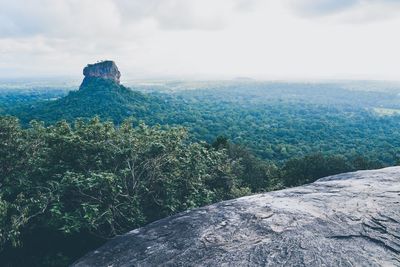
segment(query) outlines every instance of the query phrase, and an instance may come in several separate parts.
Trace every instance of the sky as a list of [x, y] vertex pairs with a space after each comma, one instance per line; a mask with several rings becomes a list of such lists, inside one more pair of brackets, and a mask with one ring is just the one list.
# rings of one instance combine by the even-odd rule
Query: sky
[[400, 80], [400, 0], [11, 0], [0, 0], [0, 78], [69, 76], [81, 78], [83, 67], [87, 64], [106, 59], [115, 60], [122, 73], [122, 79], [229, 79], [237, 77], [247, 77], [266, 80], [289, 79], [349, 79]]

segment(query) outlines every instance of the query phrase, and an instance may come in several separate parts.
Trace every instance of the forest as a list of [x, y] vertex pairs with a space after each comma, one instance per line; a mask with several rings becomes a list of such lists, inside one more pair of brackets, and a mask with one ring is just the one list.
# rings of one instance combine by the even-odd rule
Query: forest
[[[90, 118], [96, 116], [119, 124], [128, 117], [132, 117], [136, 122], [142, 121], [149, 125], [157, 125], [182, 126], [188, 129], [191, 140], [211, 142], [219, 136], [225, 136], [233, 143], [245, 146], [263, 160], [268, 160], [280, 165], [289, 159], [319, 152], [331, 155], [339, 154], [349, 159], [361, 155], [386, 165], [392, 165], [397, 162], [399, 150], [399, 114], [395, 112], [400, 109], [399, 98], [400, 86], [396, 87], [390, 83], [357, 82], [349, 83], [295, 83], [273, 82], [166, 82], [161, 85], [144, 86], [139, 83], [131, 85], [132, 90], [106, 81], [88, 80], [81, 86], [82, 90], [69, 91], [68, 96], [65, 90], [24, 91], [12, 94], [0, 93], [0, 109], [3, 113], [18, 117], [25, 126], [32, 120], [38, 120], [47, 123], [55, 123], [60, 120], [72, 122], [77, 118]], [[54, 101], [48, 99], [60, 98]]]
[[385, 91], [360, 91], [343, 84], [302, 84], [259, 82], [210, 82], [192, 85], [184, 82], [168, 83], [159, 88], [132, 84], [132, 89], [103, 80], [86, 80], [79, 90], [3, 90], [0, 94], [0, 184], [0, 261], [6, 266], [30, 265], [35, 266], [64, 266], [113, 237], [167, 216], [189, 209], [246, 195], [310, 183], [321, 177], [344, 172], [394, 165], [399, 161], [399, 130], [400, 117], [395, 113], [379, 114], [377, 108], [395, 110], [399, 108], [397, 91], [393, 89]]

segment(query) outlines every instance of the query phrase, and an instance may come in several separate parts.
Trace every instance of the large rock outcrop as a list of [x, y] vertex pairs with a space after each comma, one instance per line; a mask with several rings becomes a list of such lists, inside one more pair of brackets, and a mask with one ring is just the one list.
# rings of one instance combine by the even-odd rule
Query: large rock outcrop
[[117, 83], [119, 84], [120, 82], [120, 78], [121, 74], [116, 65], [114, 61], [111, 61], [107, 60], [105, 61], [101, 61], [97, 63], [93, 64], [89, 64], [83, 69], [83, 73], [86, 79], [88, 77], [93, 77], [107, 79], [112, 80]]
[[400, 167], [392, 167], [387, 169], [349, 173], [323, 178], [312, 184], [294, 188], [236, 199], [193, 210], [160, 220], [116, 238], [76, 262], [74, 266], [181, 266], [400, 266]]

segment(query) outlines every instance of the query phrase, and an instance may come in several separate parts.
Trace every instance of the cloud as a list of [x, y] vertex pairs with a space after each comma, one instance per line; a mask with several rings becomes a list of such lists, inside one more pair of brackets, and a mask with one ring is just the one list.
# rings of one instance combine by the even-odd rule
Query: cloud
[[[182, 39], [186, 32], [214, 32], [223, 30], [230, 25], [231, 21], [237, 14], [250, 11], [256, 2], [261, 0], [111, 0], [5, 0], [0, 0], [0, 66], [19, 69], [25, 72], [35, 72], [48, 73], [58, 68], [50, 69], [46, 66], [62, 61], [65, 68], [76, 68], [79, 72], [80, 65], [101, 58], [122, 58], [137, 53], [151, 53], [147, 51], [163, 51], [167, 39], [172, 38]], [[46, 62], [40, 66], [34, 62]], [[180, 44], [182, 40], [177, 42], [176, 47]]]
[[[195, 77], [202, 73], [206, 76], [210, 74], [226, 78], [237, 76], [279, 77], [286, 76], [304, 77], [327, 76], [338, 71], [348, 74], [367, 73], [398, 77], [398, 70], [400, 38], [395, 34], [400, 26], [400, 19], [387, 20], [399, 14], [399, 1], [391, 0], [238, 0], [11, 0], [0, 0], [0, 76], [19, 75], [66, 75], [80, 76], [82, 65], [102, 59], [114, 59], [126, 77], [159, 77], [187, 75]], [[357, 22], [348, 25], [342, 22]]]
[[245, 12], [245, 13], [253, 11], [259, 6], [262, 1], [263, 0], [235, 0], [235, 10], [236, 10], [240, 12]]
[[292, 0], [288, 2], [290, 3], [292, 9], [300, 15], [307, 16], [321, 16], [336, 13], [353, 7], [360, 2], [357, 0]]
[[289, 5], [288, 6], [298, 15], [307, 18], [333, 16], [337, 16], [341, 20], [347, 22], [364, 22], [388, 19], [399, 15], [400, 7], [400, 0], [289, 0], [285, 2]]
[[109, 32], [118, 27], [120, 23], [117, 10], [112, 1], [100, 0], [88, 0], [80, 1], [72, 0], [54, 1], [50, 0], [12, 1], [0, 0], [0, 22], [0, 37], [23, 37], [39, 35], [45, 35], [51, 37], [66, 37], [74, 35], [87, 34], [102, 32]]
[[226, 17], [224, 14], [232, 8], [230, 2], [234, 1], [222, 1], [196, 0], [189, 1], [185, 0], [149, 0], [146, 2], [139, 0], [117, 0], [116, 5], [120, 12], [124, 21], [128, 22], [132, 20], [138, 20], [151, 19], [155, 21], [158, 27], [167, 30], [189, 30], [193, 29], [206, 30], [217, 30], [223, 28]]
[[230, 14], [252, 6], [256, 0], [250, 0], [247, 4], [242, 0], [221, 0], [217, 1], [209, 0], [104, 0], [26, 0], [0, 0], [0, 37], [11, 37], [42, 35], [59, 37], [63, 36], [95, 34], [101, 33], [108, 34], [117, 31], [122, 31], [129, 26], [146, 21], [152, 21], [156, 27], [166, 30], [217, 30], [225, 27]]

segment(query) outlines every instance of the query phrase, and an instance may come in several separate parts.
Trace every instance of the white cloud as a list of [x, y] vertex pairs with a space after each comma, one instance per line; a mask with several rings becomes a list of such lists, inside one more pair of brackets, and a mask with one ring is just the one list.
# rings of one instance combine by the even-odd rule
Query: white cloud
[[400, 39], [397, 35], [400, 19], [397, 15], [398, 1], [358, 0], [268, 0], [58, 0], [0, 1], [0, 76], [13, 74], [18, 76], [35, 75], [80, 75], [84, 65], [102, 59], [114, 59], [122, 70], [123, 78], [130, 77], [134, 78], [168, 76], [229, 78], [235, 76], [251, 76], [261, 78], [305, 78], [354, 77], [400, 79], [400, 56], [398, 50]]
[[242, 0], [222, 0], [218, 1], [206, 0], [92, 0], [32, 0], [28, 1], [16, 0], [0, 0], [0, 36], [7, 37], [42, 35], [60, 37], [74, 36], [83, 34], [88, 35], [95, 35], [101, 33], [109, 34], [115, 31], [123, 30], [132, 24], [152, 19], [160, 28], [177, 30], [182, 29], [200, 29], [209, 30], [222, 28], [224, 24], [228, 14], [232, 12], [239, 2], [243, 5]]
[[169, 0], [165, 1], [157, 0], [151, 0], [146, 2], [135, 0], [131, 1], [125, 0], [117, 0], [116, 5], [120, 11], [123, 18], [129, 23], [130, 20], [145, 19], [153, 19], [159, 27], [165, 29], [180, 30], [195, 29], [210, 30], [223, 28], [224, 24], [224, 9], [228, 10], [232, 8], [227, 1], [191, 0], [193, 1], [177, 0]]
[[289, 3], [292, 9], [300, 15], [305, 16], [321, 16], [334, 13], [340, 12], [348, 9], [353, 7], [358, 4], [359, 4], [360, 0], [288, 0]]
[[330, 16], [336, 16], [339, 21], [346, 22], [368, 22], [392, 18], [400, 15], [400, 0], [286, 0], [287, 5], [298, 15], [307, 18]]

